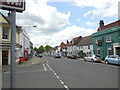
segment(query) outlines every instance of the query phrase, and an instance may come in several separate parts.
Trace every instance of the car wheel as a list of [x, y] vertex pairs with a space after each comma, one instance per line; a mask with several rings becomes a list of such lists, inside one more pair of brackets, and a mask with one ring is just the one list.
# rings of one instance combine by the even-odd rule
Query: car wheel
[[106, 60], [105, 63], [108, 64], [109, 64], [108, 60]]
[[95, 60], [91, 59], [92, 62]]

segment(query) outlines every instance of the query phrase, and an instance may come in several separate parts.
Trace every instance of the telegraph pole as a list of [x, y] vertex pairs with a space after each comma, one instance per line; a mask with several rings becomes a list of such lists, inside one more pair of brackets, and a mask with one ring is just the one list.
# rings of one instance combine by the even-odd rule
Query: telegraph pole
[[16, 43], [16, 10], [11, 10], [11, 16], [10, 14], [11, 18], [10, 20], [11, 24], [11, 59], [10, 72], [11, 70], [10, 75], [10, 88], [15, 88], [16, 84], [15, 86], [16, 82], [15, 83], [16, 79], [16, 72], [15, 74], [16, 70], [16, 57], [15, 53]]

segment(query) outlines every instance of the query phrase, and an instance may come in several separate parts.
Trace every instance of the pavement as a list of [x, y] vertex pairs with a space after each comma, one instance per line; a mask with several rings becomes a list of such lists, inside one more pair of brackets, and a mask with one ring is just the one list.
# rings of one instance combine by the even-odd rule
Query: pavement
[[[30, 60], [26, 61], [21, 62], [23, 63], [17, 64], [16, 65], [16, 69], [20, 67], [24, 67], [22, 66], [26, 67], [24, 66], [30, 66], [35, 64], [39, 64], [46, 63], [46, 62], [45, 58], [44, 60], [42, 56], [42, 58], [39, 57], [33, 56]], [[10, 71], [10, 65], [4, 65], [6, 66], [2, 66], [2, 72], [5, 72]]]

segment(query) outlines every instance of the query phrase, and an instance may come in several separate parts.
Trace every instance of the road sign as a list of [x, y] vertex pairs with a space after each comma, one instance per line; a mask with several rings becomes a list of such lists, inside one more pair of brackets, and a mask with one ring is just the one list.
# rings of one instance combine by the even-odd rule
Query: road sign
[[1, 8], [5, 10], [16, 10], [18, 12], [23, 12], [25, 9], [25, 0], [0, 0], [0, 8]]

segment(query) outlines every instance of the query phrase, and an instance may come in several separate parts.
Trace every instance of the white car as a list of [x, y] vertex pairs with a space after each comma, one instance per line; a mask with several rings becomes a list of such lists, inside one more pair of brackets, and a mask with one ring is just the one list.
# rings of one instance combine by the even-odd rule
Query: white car
[[89, 61], [96, 62], [94, 61], [98, 62], [101, 62], [102, 59], [99, 57], [95, 55], [89, 55], [85, 57], [84, 58], [85, 61]]

